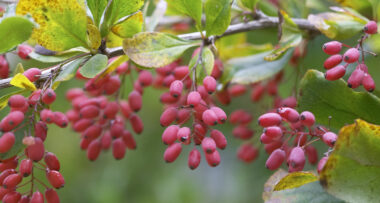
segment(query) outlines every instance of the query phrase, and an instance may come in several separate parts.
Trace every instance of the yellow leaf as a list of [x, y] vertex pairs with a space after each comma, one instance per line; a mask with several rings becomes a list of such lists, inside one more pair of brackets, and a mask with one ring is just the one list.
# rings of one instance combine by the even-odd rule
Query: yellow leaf
[[275, 191], [283, 190], [288, 189], [299, 187], [305, 184], [313, 182], [318, 180], [318, 177], [312, 173], [310, 172], [294, 172], [289, 174], [283, 178], [275, 185], [274, 190]]
[[123, 38], [122, 38], [118, 36], [112, 32], [108, 32], [110, 33], [107, 36], [106, 43], [107, 41], [107, 46], [108, 48], [112, 48], [122, 46], [123, 42]]
[[89, 45], [92, 49], [98, 49], [101, 44], [101, 38], [99, 29], [95, 26], [91, 24], [87, 24], [87, 33], [88, 37]]
[[12, 79], [10, 82], [10, 84], [16, 87], [23, 88], [21, 89], [26, 89], [34, 91], [37, 89], [36, 87], [27, 77], [20, 73], [17, 73]]
[[106, 70], [102, 73], [101, 74], [98, 78], [99, 79], [103, 78], [103, 77], [109, 73], [113, 72], [115, 69], [123, 63], [127, 61], [129, 60], [127, 59], [129, 59], [127, 55], [124, 55], [120, 56], [111, 62], [108, 66]]

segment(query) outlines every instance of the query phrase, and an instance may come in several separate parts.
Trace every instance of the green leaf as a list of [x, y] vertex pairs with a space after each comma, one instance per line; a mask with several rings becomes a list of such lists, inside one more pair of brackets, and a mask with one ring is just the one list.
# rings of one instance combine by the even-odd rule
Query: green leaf
[[216, 35], [222, 35], [228, 27], [230, 25], [231, 17], [231, 4], [230, 0], [206, 0], [204, 7], [206, 18], [206, 22], [205, 27], [207, 36]]
[[[298, 111], [311, 111], [315, 116], [318, 123], [326, 125], [330, 124], [331, 127], [338, 129], [347, 124], [352, 123], [355, 119], [359, 118], [375, 124], [380, 124], [380, 99], [370, 93], [364, 92], [357, 92], [347, 87], [347, 84], [342, 79], [335, 81], [329, 81], [325, 79], [323, 73], [315, 70], [309, 70], [302, 79], [300, 84], [299, 99], [299, 104]], [[329, 122], [329, 116], [332, 116], [331, 122]]]
[[348, 202], [378, 202], [379, 198], [380, 176], [380, 126], [367, 123], [367, 122], [358, 119], [354, 124], [342, 128], [339, 134], [334, 151], [330, 154], [329, 158], [320, 175], [320, 182], [329, 193]]
[[23, 89], [21, 90], [19, 90], [12, 92], [9, 93], [0, 97], [0, 110], [1, 110], [5, 107], [7, 106], [9, 98], [14, 95], [17, 94], [21, 94], [27, 91], [28, 90]]
[[112, 0], [112, 1], [107, 8], [105, 12], [104, 19], [104, 20], [101, 26], [101, 35], [102, 37], [106, 36], [109, 32], [109, 29], [120, 20], [123, 18], [128, 16], [138, 11], [144, 4], [144, 0]]
[[275, 186], [274, 189], [274, 191], [278, 191], [288, 189], [296, 188], [301, 186], [318, 180], [318, 177], [314, 174], [310, 172], [306, 172], [300, 171], [302, 172], [296, 172], [290, 173], [279, 181]]
[[124, 52], [128, 55], [131, 60], [137, 64], [144, 67], [157, 68], [162, 67], [169, 64], [179, 58], [183, 53], [183, 52], [192, 47], [199, 45], [199, 42], [195, 41], [189, 41], [181, 39], [174, 35], [162, 33], [154, 32], [145, 32], [136, 34], [133, 38], [128, 38], [124, 40], [123, 44], [123, 48]]
[[55, 51], [61, 51], [80, 46], [87, 47], [87, 36], [86, 32], [87, 28], [87, 19], [84, 1], [72, 0], [46, 1], [36, 0], [19, 0], [17, 5], [16, 12], [19, 15], [31, 14], [35, 22], [39, 24], [39, 27], [34, 29], [32, 36], [32, 39], [36, 40], [38, 44], [48, 49]]
[[70, 62], [62, 66], [62, 70], [59, 74], [55, 79], [54, 82], [58, 82], [65, 81], [72, 79], [76, 74], [77, 70], [82, 63], [86, 60], [86, 57], [83, 57]]
[[258, 54], [246, 57], [232, 59], [227, 62], [227, 68], [223, 74], [222, 79], [222, 83], [226, 83], [228, 82], [240, 84], [249, 84], [264, 80], [274, 75], [284, 68], [288, 62], [292, 54], [293, 50], [288, 50], [282, 57], [277, 60], [273, 61], [267, 61], [263, 59], [271, 52], [265, 52]]
[[[206, 75], [211, 75], [214, 65], [214, 56], [211, 50], [207, 47], [203, 49], [202, 54], [202, 62], [198, 64], [197, 63], [196, 72], [196, 79], [198, 84], [202, 84], [204, 77], [208, 76]], [[191, 73], [191, 68], [192, 69], [195, 66], [197, 61], [199, 57], [199, 54], [196, 54], [191, 60], [189, 64], [189, 67]], [[193, 76], [194, 75], [190, 74], [191, 79]]]
[[[348, 7], [353, 9], [359, 12], [364, 15], [368, 16], [369, 15], [371, 15], [371, 5], [369, 0], [335, 0], [335, 2], [339, 4], [342, 7]], [[375, 16], [374, 12], [373, 14], [373, 18]]]
[[185, 0], [166, 0], [170, 8], [176, 9], [177, 12], [181, 13], [190, 17], [194, 19], [199, 29], [200, 28], [202, 27], [201, 16], [202, 18], [202, 0], [191, 0], [193, 1]]
[[87, 0], [87, 5], [89, 8], [92, 14], [94, 21], [95, 25], [98, 26], [99, 26], [100, 21], [104, 11], [107, 5], [108, 1], [109, 0]]
[[318, 181], [315, 181], [304, 185], [300, 187], [278, 191], [274, 191], [266, 202], [280, 202], [303, 203], [308, 202], [313, 203], [330, 203], [345, 202], [341, 200], [340, 200], [329, 194], [325, 191], [319, 183]]
[[256, 6], [256, 4], [261, 0], [238, 0], [237, 3], [239, 6], [240, 7], [246, 10], [250, 11], [254, 11], [254, 10]]
[[129, 17], [123, 21], [115, 25], [111, 28], [112, 32], [120, 37], [124, 38], [128, 38], [142, 31], [143, 21], [143, 16], [142, 12], [137, 12], [137, 13]]
[[16, 67], [14, 72], [15, 74], [19, 73], [23, 74], [21, 73], [24, 73], [24, 68], [22, 64], [23, 63], [18, 63]]
[[50, 56], [46, 55], [42, 55], [35, 52], [31, 52], [29, 55], [32, 59], [45, 63], [58, 63], [66, 60], [83, 52], [77, 51], [73, 51], [75, 52], [69, 52], [59, 55], [54, 55]]
[[308, 21], [312, 24], [326, 36], [332, 39], [336, 39], [340, 40], [345, 39], [352, 37], [362, 31], [365, 24], [366, 24], [366, 20], [362, 19], [360, 16], [356, 16], [351, 13], [349, 16], [347, 13], [340, 13], [324, 12], [326, 13], [321, 13], [314, 15], [308, 15]]
[[80, 72], [84, 77], [89, 78], [93, 78], [100, 73], [106, 69], [108, 61], [108, 57], [105, 55], [100, 54], [96, 54], [96, 55], [92, 57], [80, 68]]
[[12, 17], [8, 17], [1, 21], [0, 26], [0, 54], [6, 52], [11, 49], [25, 41], [28, 40], [32, 33], [34, 25], [31, 21], [24, 17], [16, 16]]
[[[32, 111], [30, 111], [26, 113], [23, 122], [20, 122], [22, 123], [18, 125], [20, 126], [15, 128], [18, 129], [14, 131], [15, 138], [15, 142], [11, 149], [7, 152], [3, 153], [0, 153], [0, 158], [1, 160], [8, 159], [18, 154], [25, 146], [22, 142], [23, 138], [27, 135], [30, 133], [28, 132], [34, 133], [34, 129], [30, 129], [30, 124], [31, 120], [30, 116], [32, 115]], [[1, 136], [3, 135], [2, 133]]]

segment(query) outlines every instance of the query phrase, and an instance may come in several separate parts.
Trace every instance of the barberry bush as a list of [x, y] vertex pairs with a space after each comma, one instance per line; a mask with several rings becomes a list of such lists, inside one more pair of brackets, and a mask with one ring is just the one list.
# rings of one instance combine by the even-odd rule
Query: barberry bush
[[380, 49], [379, 18], [380, 4], [377, 0], [347, 1], [285, 0], [86, 0], [21, 0], [0, 2], [0, 200], [5, 203], [76, 202], [294, 202], [377, 202], [380, 198], [379, 186], [380, 178], [380, 93], [376, 87], [380, 80], [379, 59]]

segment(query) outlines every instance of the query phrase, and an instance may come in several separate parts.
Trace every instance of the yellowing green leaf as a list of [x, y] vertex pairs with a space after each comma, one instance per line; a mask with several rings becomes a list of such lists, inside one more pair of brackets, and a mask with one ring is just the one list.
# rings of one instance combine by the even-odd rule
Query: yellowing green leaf
[[3, 19], [0, 23], [0, 54], [6, 52], [25, 41], [28, 40], [32, 33], [34, 25], [31, 21], [24, 17], [16, 16], [12, 17], [10, 17]]
[[207, 36], [216, 35], [222, 35], [228, 27], [230, 25], [231, 17], [231, 1], [229, 0], [206, 0], [204, 6], [205, 13], [206, 17], [206, 23], [205, 27]]
[[119, 66], [123, 63], [127, 61], [129, 60], [127, 59], [129, 59], [127, 55], [123, 55], [118, 57], [109, 64], [108, 65], [105, 71], [101, 74], [99, 78], [103, 78], [106, 75], [114, 71]]
[[96, 54], [96, 55], [92, 57], [80, 68], [80, 72], [84, 77], [89, 78], [93, 78], [100, 73], [105, 70], [106, 66], [107, 68], [108, 57], [104, 55], [100, 54]]
[[123, 42], [124, 39], [118, 36], [112, 32], [109, 32], [106, 39], [107, 47], [110, 48], [118, 47], [122, 46]]
[[24, 69], [22, 63], [18, 63], [15, 70], [16, 75], [17, 73], [21, 73], [21, 75], [24, 71]]
[[137, 64], [144, 67], [153, 68], [158, 68], [169, 64], [179, 58], [183, 53], [183, 52], [192, 47], [197, 46], [198, 41], [189, 41], [181, 39], [174, 35], [162, 33], [154, 32], [144, 32], [136, 34], [133, 38], [128, 38], [124, 40], [123, 45], [123, 50], [129, 57], [133, 61]]
[[362, 120], [356, 120], [355, 124], [349, 125], [342, 128], [339, 134], [334, 150], [330, 155], [328, 160], [320, 175], [320, 182], [329, 193], [348, 202], [378, 202], [379, 198], [380, 176], [380, 126], [376, 125], [370, 124]]
[[142, 31], [143, 21], [143, 15], [141, 11], [129, 17], [123, 21], [115, 25], [111, 28], [112, 32], [120, 37], [124, 38], [128, 38]]
[[55, 51], [61, 51], [80, 46], [87, 47], [86, 24], [87, 26], [86, 12], [84, 6], [84, 2], [81, 0], [61, 0], [57, 1], [45, 0], [20, 0], [17, 5], [16, 12], [17, 14], [22, 15], [31, 14], [33, 18], [39, 25], [39, 27], [34, 29], [32, 36], [33, 39], [46, 48]]
[[318, 177], [314, 174], [310, 172], [292, 172], [294, 173], [290, 173], [279, 181], [275, 186], [274, 189], [274, 191], [276, 191], [294, 188], [299, 187], [305, 184], [313, 182], [318, 180]]
[[97, 27], [91, 24], [87, 24], [87, 31], [88, 41], [89, 47], [96, 50], [97, 49], [98, 49], [101, 44], [101, 39], [100, 32]]
[[16, 87], [22, 88], [23, 89], [27, 89], [33, 91], [37, 90], [36, 89], [35, 84], [30, 81], [27, 77], [20, 73], [18, 73], [11, 79], [10, 84]]

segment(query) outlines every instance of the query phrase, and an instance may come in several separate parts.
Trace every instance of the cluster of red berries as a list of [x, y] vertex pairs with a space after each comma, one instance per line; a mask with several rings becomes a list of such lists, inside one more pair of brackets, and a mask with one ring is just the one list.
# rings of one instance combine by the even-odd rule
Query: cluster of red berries
[[[1, 160], [0, 167], [0, 199], [4, 202], [44, 202], [44, 195], [35, 188], [32, 187], [36, 181], [46, 188], [45, 195], [47, 202], [52, 203], [60, 202], [57, 192], [53, 188], [58, 189], [64, 186], [65, 181], [60, 171], [60, 164], [57, 158], [53, 153], [45, 151], [44, 142], [47, 136], [48, 124], [53, 123], [60, 127], [66, 127], [68, 123], [67, 117], [62, 112], [53, 112], [47, 108], [50, 104], [54, 102], [56, 97], [55, 92], [49, 88], [43, 88], [35, 91], [27, 98], [21, 95], [14, 95], [9, 98], [8, 105], [10, 108], [10, 113], [1, 120], [0, 124], [0, 128], [3, 133], [0, 139], [0, 153], [4, 154], [9, 152], [17, 145], [22, 144], [26, 146], [24, 152], [14, 156], [5, 160]], [[42, 181], [35, 177], [34, 172], [35, 168], [46, 172], [46, 177], [51, 186], [48, 186]], [[24, 72], [25, 76], [32, 81], [38, 80], [40, 73], [32, 68]], [[15, 136], [22, 136], [22, 143], [15, 143], [21, 139]], [[30, 180], [22, 182], [26, 177], [30, 176]], [[24, 188], [30, 184], [30, 191]], [[35, 120], [39, 115], [40, 121]]]
[[[164, 160], [169, 163], [175, 161], [182, 151], [182, 145], [189, 145], [194, 141], [194, 147], [189, 154], [188, 159], [188, 165], [190, 169], [195, 169], [199, 166], [201, 159], [201, 154], [195, 145], [201, 145], [206, 159], [209, 165], [214, 167], [220, 164], [220, 155], [216, 148], [223, 149], [227, 146], [227, 140], [221, 131], [210, 127], [224, 123], [227, 119], [226, 113], [220, 108], [214, 105], [211, 95], [216, 91], [217, 83], [216, 78], [220, 78], [222, 71], [221, 63], [216, 61], [211, 76], [206, 76], [203, 80], [203, 85], [196, 85], [192, 80], [189, 75], [194, 70], [190, 70], [188, 66], [179, 66], [179, 60], [164, 67], [156, 69], [157, 75], [154, 83], [156, 87], [168, 87], [169, 91], [162, 94], [160, 100], [165, 105], [165, 109], [160, 118], [160, 122], [162, 126], [167, 127], [162, 135], [162, 142], [168, 146], [164, 153]], [[190, 126], [183, 126], [192, 118]]]
[[[131, 73], [131, 69], [127, 63], [122, 63], [116, 70], [116, 75], [108, 74], [104, 76], [100, 75], [91, 79], [87, 79], [84, 90], [78, 89], [72, 89], [67, 92], [66, 97], [71, 103], [73, 108], [66, 113], [74, 131], [81, 133], [81, 141], [80, 145], [81, 149], [86, 150], [88, 159], [92, 161], [96, 160], [102, 150], [107, 150], [112, 147], [112, 153], [115, 159], [122, 159], [125, 155], [127, 149], [133, 150], [136, 149], [136, 142], [131, 132], [126, 127], [127, 120], [136, 134], [142, 133], [144, 126], [142, 121], [136, 113], [142, 108], [142, 98], [143, 88], [152, 84], [153, 79], [151, 73], [145, 70], [137, 72], [139, 75], [134, 84], [134, 89], [129, 93], [127, 101], [120, 98], [123, 94], [120, 91], [122, 83], [120, 79]], [[114, 59], [110, 59], [110, 63]]]
[[9, 72], [10, 72], [9, 68], [9, 64], [6, 59], [5, 56], [6, 55], [0, 55], [0, 77], [1, 79], [8, 78], [9, 76]]
[[[326, 79], [332, 81], [337, 80], [341, 78], [345, 75], [346, 71], [348, 65], [356, 62], [358, 64], [348, 79], [347, 83], [349, 87], [354, 89], [362, 85], [366, 90], [370, 92], [374, 91], [375, 87], [375, 83], [372, 77], [368, 72], [368, 68], [364, 62], [364, 58], [363, 41], [369, 37], [369, 35], [377, 33], [377, 24], [373, 21], [369, 21], [364, 28], [365, 35], [362, 36], [358, 43], [356, 47], [350, 47], [343, 55], [339, 54], [342, 49], [342, 46], [349, 46], [337, 41], [331, 41], [324, 44], [322, 48], [325, 53], [331, 56], [325, 60], [324, 64], [324, 68], [327, 69], [325, 76]], [[360, 57], [362, 51], [362, 59], [359, 63]], [[346, 64], [341, 64], [343, 60]]]
[[[266, 167], [271, 170], [274, 170], [280, 167], [286, 159], [289, 168], [289, 172], [302, 171], [306, 162], [306, 156], [311, 164], [317, 163], [318, 157], [316, 149], [311, 145], [314, 141], [321, 140], [327, 145], [332, 148], [337, 140], [337, 135], [320, 126], [315, 126], [315, 117], [311, 112], [305, 111], [300, 114], [293, 108], [285, 107], [281, 107], [275, 112], [266, 113], [259, 117], [258, 121], [260, 126], [264, 127], [263, 133], [260, 138], [261, 142], [265, 145], [265, 150], [270, 155], [266, 163]], [[291, 139], [293, 139], [293, 143], [290, 143]]]

